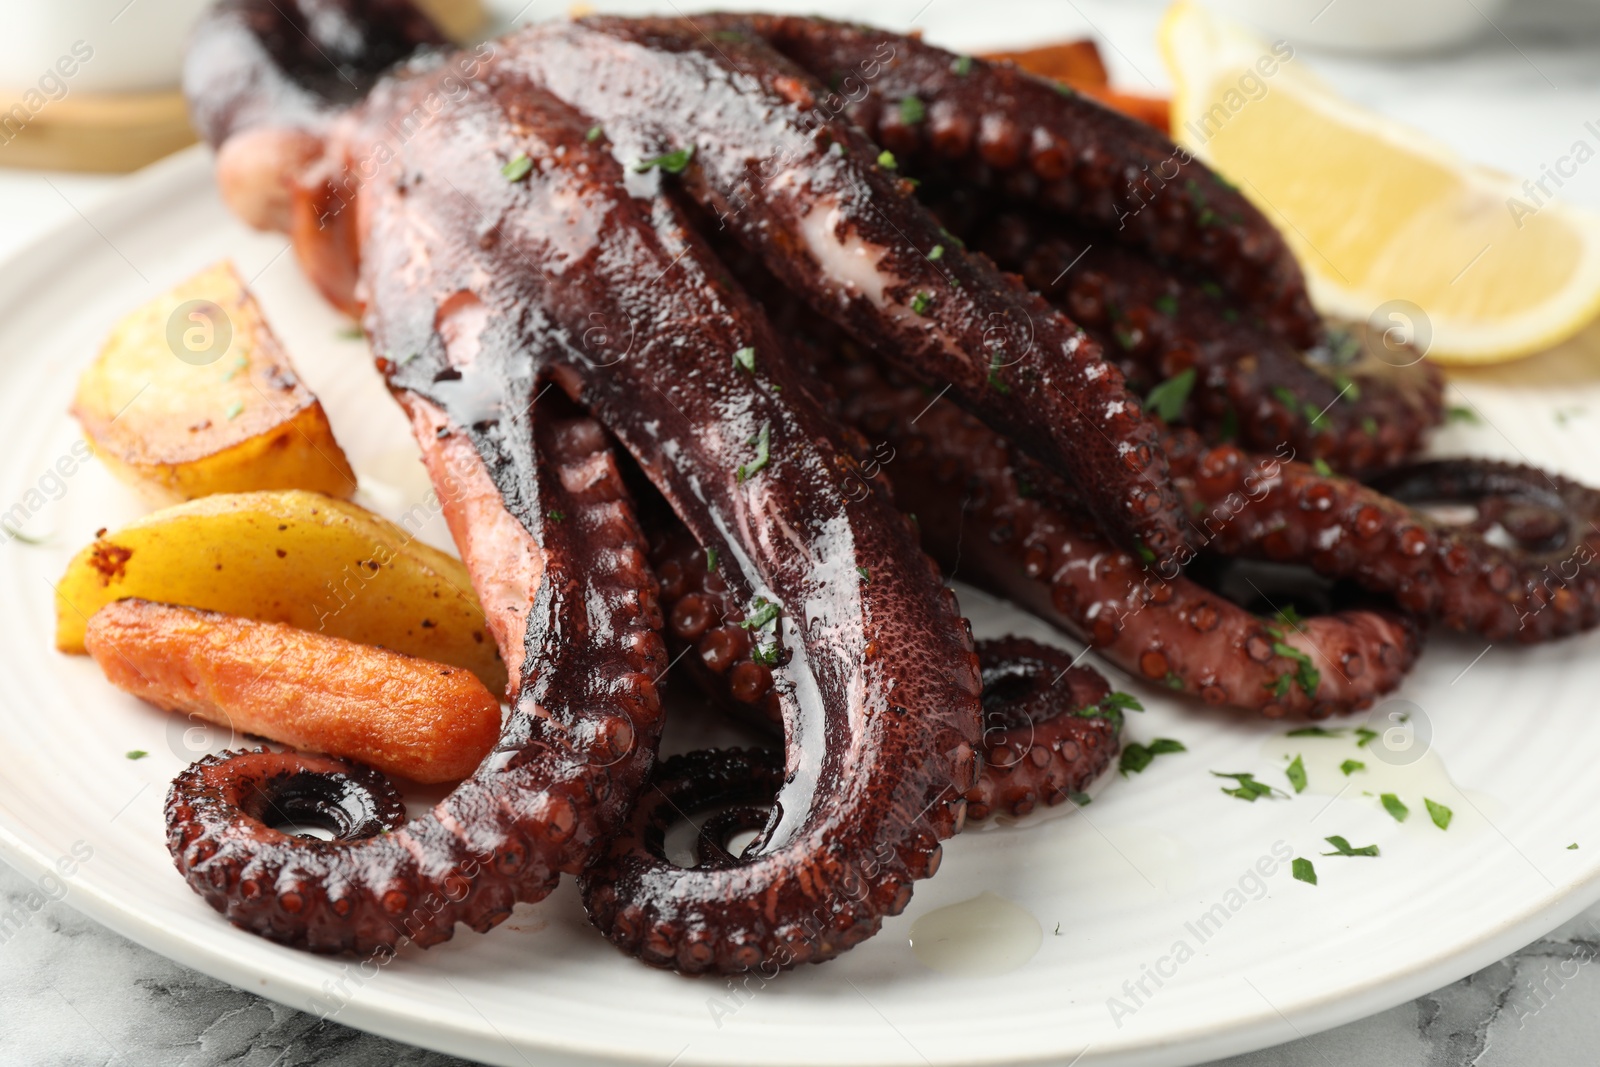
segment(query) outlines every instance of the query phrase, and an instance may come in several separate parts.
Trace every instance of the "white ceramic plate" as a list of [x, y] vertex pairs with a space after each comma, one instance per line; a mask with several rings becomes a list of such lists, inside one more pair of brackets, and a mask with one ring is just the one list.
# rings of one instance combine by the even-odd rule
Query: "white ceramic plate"
[[[305, 284], [280, 236], [250, 233], [228, 217], [212, 192], [207, 157], [197, 149], [145, 172], [104, 205], [0, 268], [0, 511], [45, 544], [0, 543], [0, 856], [37, 878], [60, 858], [93, 851], [66, 880], [68, 902], [138, 942], [250, 991], [406, 1041], [494, 1063], [861, 1064], [1074, 1063], [1119, 1064], [1188, 1064], [1285, 1040], [1359, 1017], [1436, 988], [1508, 953], [1600, 898], [1600, 777], [1591, 772], [1600, 732], [1591, 704], [1600, 682], [1600, 638], [1583, 638], [1532, 650], [1436, 637], [1402, 694], [1420, 741], [1390, 762], [1346, 739], [1283, 739], [1283, 729], [1202, 712], [1131, 684], [1151, 710], [1129, 723], [1131, 739], [1181, 738], [1189, 752], [1161, 757], [1141, 776], [1112, 782], [1082, 814], [1050, 813], [1019, 826], [973, 830], [947, 845], [943, 869], [878, 936], [840, 960], [763, 984], [680, 979], [621, 957], [588, 927], [570, 884], [486, 937], [467, 933], [431, 952], [407, 951], [378, 973], [284, 949], [231, 928], [190, 892], [173, 870], [164, 845], [161, 802], [171, 777], [200, 751], [227, 744], [110, 690], [91, 663], [52, 651], [53, 583], [76, 547], [143, 510], [93, 462], [51, 476], [79, 436], [64, 413], [75, 377], [117, 317], [215, 259], [233, 256], [329, 414], [363, 482], [363, 501], [394, 516], [427, 491], [403, 425], [359, 342], [339, 338], [342, 323]], [[1456, 383], [1488, 421], [1442, 432], [1439, 448], [1523, 458], [1600, 484], [1600, 389], [1593, 359], [1576, 350]], [[974, 905], [943, 974], [924, 965], [907, 941], [920, 916], [989, 893], [1017, 906]], [[1210, 771], [1251, 772], [1280, 787], [1287, 753], [1303, 752], [1312, 780], [1306, 795], [1247, 804], [1223, 795]], [[980, 634], [1049, 634], [1044, 626], [963, 589]], [[1321, 858], [1329, 834], [1382, 848], [1378, 859]], [[1361, 790], [1398, 792], [1413, 811], [1402, 827]], [[1319, 886], [1296, 882], [1274, 852], [1315, 858]], [[1452, 807], [1455, 822], [1442, 833], [1426, 819], [1423, 795]], [[1343, 758], [1364, 760], [1369, 774], [1339, 796]]]

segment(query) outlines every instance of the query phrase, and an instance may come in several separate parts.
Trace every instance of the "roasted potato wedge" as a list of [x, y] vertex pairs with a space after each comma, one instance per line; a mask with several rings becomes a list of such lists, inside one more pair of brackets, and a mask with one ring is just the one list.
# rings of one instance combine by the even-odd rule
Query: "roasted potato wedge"
[[96, 360], [82, 373], [71, 409], [96, 452], [116, 477], [134, 486], [156, 503], [171, 503], [216, 493], [298, 487], [345, 498], [353, 494], [357, 481], [317, 398], [301, 383], [282, 348], [232, 264], [224, 260], [129, 314], [115, 327]]
[[470, 671], [288, 626], [130, 598], [110, 604], [91, 617], [86, 632], [87, 648], [112, 684], [166, 710], [190, 713], [243, 734], [259, 735], [304, 750], [355, 759], [384, 771], [427, 783], [457, 781], [471, 774], [495, 743], [502, 723], [499, 702]]
[[310, 492], [289, 490], [209, 496], [154, 512], [113, 533], [101, 535], [73, 559], [57, 587], [57, 647], [66, 652], [84, 652], [84, 630], [91, 616], [111, 601], [135, 597], [286, 624], [471, 670], [497, 695], [506, 691], [506, 672], [462, 563], [414, 538], [408, 531], [353, 504]]

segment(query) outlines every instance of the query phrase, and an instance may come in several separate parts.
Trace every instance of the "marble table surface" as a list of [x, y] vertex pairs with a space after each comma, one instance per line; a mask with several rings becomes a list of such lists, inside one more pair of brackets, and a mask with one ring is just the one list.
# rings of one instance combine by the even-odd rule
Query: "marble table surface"
[[[71, 910], [69, 898], [35, 912], [21, 930], [0, 933], [0, 1064], [158, 1064], [173, 1067], [288, 1067], [301, 1064], [442, 1066], [464, 1062], [340, 1026], [237, 990], [148, 951]], [[1305, 54], [1330, 80], [1353, 99], [1417, 125], [1473, 159], [1528, 177], [1567, 150], [1588, 120], [1600, 119], [1600, 5], [1591, 0], [1518, 0], [1471, 44], [1447, 55], [1383, 62]], [[1450, 986], [1377, 1015], [1284, 1045], [1220, 1062], [1232, 1067], [1459, 1067], [1594, 1063], [1600, 1042], [1600, 971], [1586, 967], [1600, 952], [1599, 905], [1522, 950]], [[0, 257], [58, 225], [92, 225], [95, 203], [115, 189], [115, 179], [6, 170], [0, 165]], [[1101, 35], [1116, 79], [1132, 88], [1164, 89], [1164, 74], [1150, 38], [1160, 4], [1083, 0], [1068, 4], [1081, 19], [1083, 32]], [[903, 25], [924, 1], [865, 0], [858, 17]], [[1570, 201], [1600, 208], [1600, 168], [1581, 170], [1560, 192]], [[33, 888], [21, 875], [0, 864], [0, 916], [11, 912]], [[550, 14], [566, 6], [538, 1], [534, 14]], [[925, 20], [936, 40], [937, 9]]]

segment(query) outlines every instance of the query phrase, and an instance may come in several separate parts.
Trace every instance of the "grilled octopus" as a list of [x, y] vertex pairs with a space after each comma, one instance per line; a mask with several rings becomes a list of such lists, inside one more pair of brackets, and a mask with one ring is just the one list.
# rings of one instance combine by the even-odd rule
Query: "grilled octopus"
[[[1551, 585], [1548, 564], [1587, 549], [1597, 499], [1582, 487], [1467, 461], [1406, 467], [1439, 403], [1431, 370], [1371, 383], [1369, 405], [1325, 439], [1303, 409], [1340, 382], [1315, 356], [1329, 335], [1279, 234], [1233, 188], [1150, 129], [1026, 74], [871, 28], [789, 17], [595, 18], [534, 26], [458, 51], [407, 0], [222, 0], [199, 26], [184, 83], [228, 205], [250, 224], [289, 232], [301, 266], [330, 301], [360, 316], [389, 389], [405, 411], [512, 678], [499, 745], [475, 774], [425, 816], [407, 822], [391, 789], [370, 771], [322, 757], [261, 751], [207, 758], [179, 776], [168, 797], [169, 844], [178, 869], [208, 902], [245, 929], [310, 950], [376, 952], [449, 939], [458, 921], [482, 932], [574, 873], [595, 926], [630, 955], [686, 973], [780, 967], [837, 956], [899, 912], [965, 819], [1075, 799], [1115, 754], [1121, 708], [1102, 677], [1064, 653], [1017, 640], [976, 647], [934, 557], [1049, 619], [1131, 672], [1219, 705], [1314, 717], [1360, 707], [1397, 684], [1418, 653], [1423, 620], [1541, 639], [1600, 622], [1600, 589], [1586, 573]], [[655, 760], [662, 715], [657, 685], [675, 657], [689, 654], [689, 671], [715, 699], [782, 734], [781, 751], [733, 750]], [[1391, 601], [1261, 619], [1199, 574], [1229, 556], [1295, 563]], [[1173, 287], [1217, 302], [1130, 345], [1105, 293], [1157, 301]], [[1004, 271], [957, 232], [1027, 275], [1087, 233], [1112, 249], [1062, 292]], [[1147, 414], [1128, 386], [1194, 367], [1204, 380], [1175, 426]], [[689, 867], [666, 856], [667, 825], [691, 811], [709, 812]], [[1451, 499], [1475, 504], [1472, 522], [1451, 527], [1415, 506]], [[1014, 222], [989, 224], [961, 202], [974, 189], [995, 197]], [[1304, 391], [1293, 419], [1260, 409], [1278, 391]], [[1370, 410], [1407, 412], [1401, 431], [1370, 432]], [[282, 832], [295, 819], [326, 824], [331, 842]], [[1221, 441], [1224, 408], [1245, 426], [1244, 448]], [[1315, 468], [1270, 454], [1273, 435], [1317, 461]], [[1398, 500], [1331, 471], [1379, 474]]]

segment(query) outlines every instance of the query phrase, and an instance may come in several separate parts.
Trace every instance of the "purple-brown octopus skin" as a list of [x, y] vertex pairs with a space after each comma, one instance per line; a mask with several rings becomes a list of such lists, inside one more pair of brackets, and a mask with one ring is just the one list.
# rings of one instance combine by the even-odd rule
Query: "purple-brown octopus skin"
[[981, 820], [997, 813], [1020, 818], [1041, 806], [1052, 807], [1069, 800], [1082, 805], [1086, 788], [1106, 770], [1117, 751], [1122, 718], [1120, 710], [1105, 705], [1112, 692], [1104, 676], [1092, 668], [1075, 664], [1072, 655], [1025, 638], [1010, 637], [979, 642], [977, 647], [984, 685], [985, 731], [983, 741], [986, 765], [978, 783], [967, 795], [969, 819]]
[[1143, 249], [1171, 268], [1218, 283], [1294, 342], [1312, 345], [1321, 331], [1296, 260], [1274, 226], [1236, 189], [1155, 129], [1008, 64], [954, 54], [912, 37], [879, 28], [806, 17], [737, 15], [695, 20], [709, 32], [757, 34], [835, 91], [817, 102], [822, 111], [847, 114], [873, 141], [895, 154], [918, 177], [938, 179], [1043, 210], [1103, 232], [1109, 241]]
[[[1121, 716], [1096, 712], [1111, 688], [1095, 669], [1074, 665], [1071, 655], [1026, 639], [1010, 638], [978, 642], [984, 714], [983, 767], [978, 781], [966, 794], [968, 820], [983, 820], [996, 811], [1020, 817], [1040, 804], [1051, 807], [1083, 791], [1104, 769], [1117, 750]], [[677, 522], [649, 510], [644, 524], [651, 539], [651, 560], [661, 580], [669, 652], [710, 700], [735, 718], [763, 730], [781, 726], [771, 671], [744, 658], [752, 638], [748, 621], [710, 561]]]
[[[1190, 431], [1172, 432], [1168, 448], [1181, 491], [1194, 509], [1204, 513], [1206, 543], [1228, 556], [1304, 562], [1325, 576], [1350, 579], [1370, 590], [1392, 597], [1403, 610], [1488, 639], [1536, 643], [1594, 628], [1600, 620], [1600, 491], [1531, 467], [1480, 460], [1436, 460], [1395, 468], [1373, 478], [1375, 488], [1283, 458], [1251, 455], [1230, 444], [1208, 445]], [[1423, 511], [1423, 505], [1455, 505], [1473, 512], [1464, 522]], [[1498, 530], [1511, 544], [1489, 539]]]
[[989, 211], [970, 190], [937, 195], [936, 213], [1004, 268], [1017, 270], [1034, 289], [1060, 305], [1118, 360], [1132, 387], [1143, 393], [1187, 373], [1192, 381], [1178, 416], [1210, 439], [1234, 437], [1245, 447], [1269, 453], [1286, 441], [1298, 455], [1356, 476], [1394, 466], [1415, 456], [1444, 416], [1443, 374], [1416, 349], [1391, 344], [1390, 336], [1359, 324], [1350, 330], [1325, 326], [1316, 345], [1304, 350], [1286, 340], [1216, 287], [1165, 269], [1146, 255], [1035, 216]]
[[669, 164], [682, 188], [811, 307], [892, 360], [909, 376], [950, 389], [953, 397], [1072, 482], [1110, 536], [1168, 558], [1183, 546], [1180, 519], [1155, 440], [1156, 429], [1093, 342], [1064, 315], [980, 256], [969, 255], [948, 237], [896, 170], [896, 164], [845, 118], [822, 107], [828, 90], [751, 34], [708, 36], [693, 19], [593, 19], [533, 26], [501, 42], [507, 62], [597, 122], [618, 157], [649, 173], [633, 180], [635, 190], [654, 188]]
[[916, 515], [925, 546], [954, 573], [1024, 607], [1094, 647], [1099, 654], [1135, 676], [1216, 705], [1254, 710], [1269, 718], [1296, 716], [1319, 718], [1363, 708], [1399, 685], [1421, 651], [1421, 635], [1416, 623], [1396, 612], [1364, 609], [1312, 616], [1293, 625], [1261, 619], [1175, 570], [1147, 569], [1135, 556], [1112, 545], [1087, 522], [1059, 482], [979, 422], [919, 389], [891, 384], [872, 364], [839, 360], [823, 366], [843, 418], [867, 437], [900, 506]]
[[[390, 151], [394, 155], [359, 186], [336, 226], [295, 229], [302, 261], [326, 265], [317, 278], [357, 305], [392, 390], [447, 412], [435, 440], [470, 439], [509, 505], [531, 532], [561, 546], [589, 524], [560, 494], [590, 491], [590, 470], [562, 464], [550, 498], [524, 492], [539, 457], [526, 431], [524, 408], [548, 381], [578, 401], [625, 447], [703, 547], [717, 550], [740, 601], [778, 620], [760, 655], [774, 663], [787, 738], [785, 779], [759, 843], [729, 870], [683, 873], [658, 855], [638, 862], [623, 881], [590, 894], [593, 920], [617, 945], [651, 963], [691, 973], [823, 960], [866, 938], [909, 901], [912, 880], [937, 870], [941, 840], [957, 830], [978, 768], [979, 680], [969, 632], [907, 524], [882, 495], [846, 499], [836, 489], [853, 464], [759, 309], [730, 281], [666, 195], [626, 193], [629, 178], [592, 122], [532, 80], [508, 41], [464, 84], [449, 65], [417, 65], [379, 82], [358, 106], [323, 122], [327, 174]], [[607, 682], [591, 665], [599, 632], [530, 618], [528, 640], [546, 642], [559, 670], [525, 674], [520, 708], [531, 685], [553, 675], [581, 694]], [[641, 544], [596, 544], [561, 593], [581, 603], [585, 586], [645, 565]], [[447, 91], [453, 104], [396, 146], [393, 129]], [[488, 611], [496, 611], [496, 575], [487, 559], [473, 575]], [[590, 765], [582, 784], [603, 793], [618, 769]], [[307, 881], [320, 890], [349, 874], [336, 863]], [[487, 819], [465, 812], [457, 831], [471, 838]], [[522, 750], [519, 770], [541, 768], [545, 754]], [[860, 877], [867, 888], [859, 900], [834, 890]], [[536, 791], [506, 802], [538, 808], [547, 798]], [[296, 198], [295, 212], [320, 207], [314, 194]], [[820, 931], [801, 927], [799, 917], [820, 915]], [[463, 555], [492, 548], [468, 540]], [[634, 745], [641, 766], [652, 746]], [[748, 368], [733, 357], [753, 349]]]

